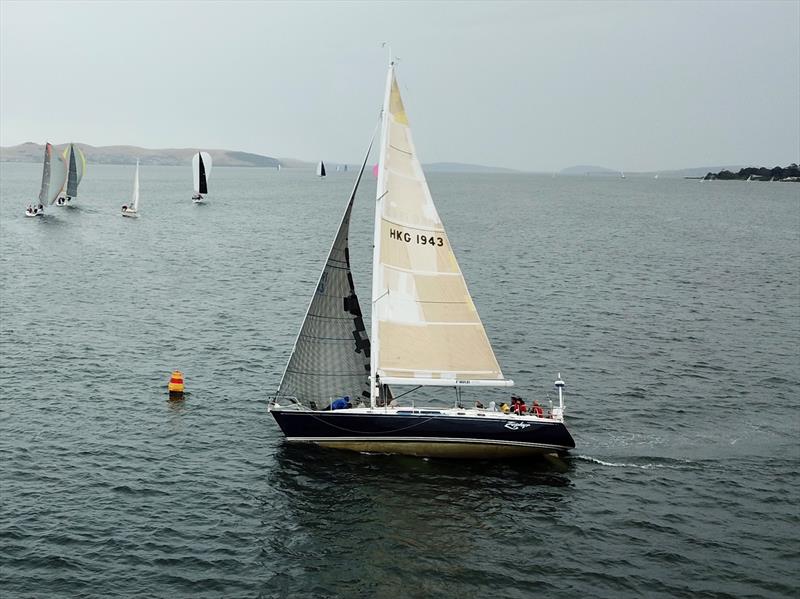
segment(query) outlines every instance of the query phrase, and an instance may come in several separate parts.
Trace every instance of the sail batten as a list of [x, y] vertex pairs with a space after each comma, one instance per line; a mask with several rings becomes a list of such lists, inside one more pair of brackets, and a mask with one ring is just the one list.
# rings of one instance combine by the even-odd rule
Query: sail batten
[[[371, 371], [374, 380], [380, 379], [381, 384], [420, 384], [420, 380], [433, 381], [421, 384], [451, 385], [472, 384], [474, 379], [481, 379], [486, 384], [507, 385], [472, 299], [428, 187], [413, 141], [408, 119], [392, 65], [389, 70], [384, 104], [380, 162], [378, 167], [373, 268], [373, 322], [372, 327], [373, 353]], [[374, 400], [380, 387], [376, 384], [371, 388]]]

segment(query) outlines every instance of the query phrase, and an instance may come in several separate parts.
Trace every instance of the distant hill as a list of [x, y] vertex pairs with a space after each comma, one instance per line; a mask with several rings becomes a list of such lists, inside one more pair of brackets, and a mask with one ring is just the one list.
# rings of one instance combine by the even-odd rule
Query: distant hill
[[[87, 162], [97, 164], [133, 164], [138, 158], [143, 165], [158, 165], [175, 166], [189, 164], [193, 155], [199, 150], [207, 151], [211, 155], [214, 166], [277, 167], [280, 161], [276, 158], [245, 152], [225, 150], [211, 150], [203, 148], [150, 149], [133, 146], [103, 146], [97, 147], [81, 143], [75, 143], [86, 155]], [[16, 146], [0, 147], [0, 161], [9, 162], [41, 162], [45, 146], [31, 142], [27, 142]], [[68, 144], [57, 144], [56, 150], [61, 151]]]
[[[283, 168], [296, 169], [314, 169], [317, 163], [291, 158], [277, 158], [245, 152], [219, 149], [189, 148], [151, 149], [125, 145], [107, 146], [93, 146], [82, 143], [75, 143], [86, 155], [87, 162], [95, 164], [132, 164], [138, 159], [144, 165], [179, 166], [189, 164], [193, 155], [200, 150], [210, 152], [214, 166], [261, 167], [275, 168], [280, 164]], [[41, 162], [44, 146], [30, 141], [16, 146], [0, 147], [0, 162]], [[497, 173], [506, 173], [519, 172], [512, 169], [471, 164], [441, 162], [422, 165], [426, 172]], [[336, 172], [337, 167], [343, 168], [345, 163], [330, 162], [326, 160], [325, 164], [329, 174]], [[360, 165], [347, 164], [348, 171], [357, 170]], [[60, 152], [65, 148], [67, 144], [58, 144], [54, 147]]]

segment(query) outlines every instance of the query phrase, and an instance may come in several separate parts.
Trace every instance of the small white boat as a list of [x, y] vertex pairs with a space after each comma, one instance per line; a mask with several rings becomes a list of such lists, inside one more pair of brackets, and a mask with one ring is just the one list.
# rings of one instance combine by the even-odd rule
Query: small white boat
[[78, 191], [78, 186], [86, 170], [86, 160], [83, 152], [72, 143], [64, 150], [62, 155], [64, 163], [67, 167], [65, 182], [55, 201], [55, 205], [60, 206], [65, 206], [70, 203], [73, 198], [77, 197]]
[[137, 159], [134, 181], [132, 200], [130, 205], [122, 205], [122, 216], [127, 217], [138, 218], [139, 188], [139, 162]]
[[202, 203], [205, 199], [204, 194], [208, 194], [208, 182], [212, 165], [212, 160], [210, 154], [206, 152], [199, 152], [194, 155], [192, 160], [193, 176], [193, 188], [194, 192], [192, 196], [193, 203]]
[[42, 204], [37, 205], [30, 205], [26, 208], [25, 213], [25, 217], [36, 217], [44, 215], [44, 208]]

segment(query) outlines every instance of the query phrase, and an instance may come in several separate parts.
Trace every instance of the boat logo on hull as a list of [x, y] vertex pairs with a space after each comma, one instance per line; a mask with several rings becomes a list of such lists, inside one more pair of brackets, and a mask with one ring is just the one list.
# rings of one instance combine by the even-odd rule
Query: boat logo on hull
[[524, 429], [529, 427], [530, 425], [529, 423], [517, 422], [507, 422], [504, 427], [511, 430], [519, 430]]

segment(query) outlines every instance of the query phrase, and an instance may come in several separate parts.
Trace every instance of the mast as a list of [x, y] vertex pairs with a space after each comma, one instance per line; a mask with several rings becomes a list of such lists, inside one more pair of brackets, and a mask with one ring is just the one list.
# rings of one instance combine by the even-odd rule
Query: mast
[[371, 331], [370, 382], [370, 399], [372, 408], [376, 407], [376, 401], [380, 394], [380, 383], [377, 379], [377, 370], [380, 345], [378, 319], [376, 313], [376, 307], [382, 293], [379, 276], [381, 240], [381, 227], [382, 205], [386, 180], [385, 171], [386, 145], [384, 141], [387, 136], [389, 109], [392, 82], [394, 75], [394, 61], [391, 60], [387, 74], [385, 94], [381, 118], [380, 150], [376, 196], [373, 248]]

